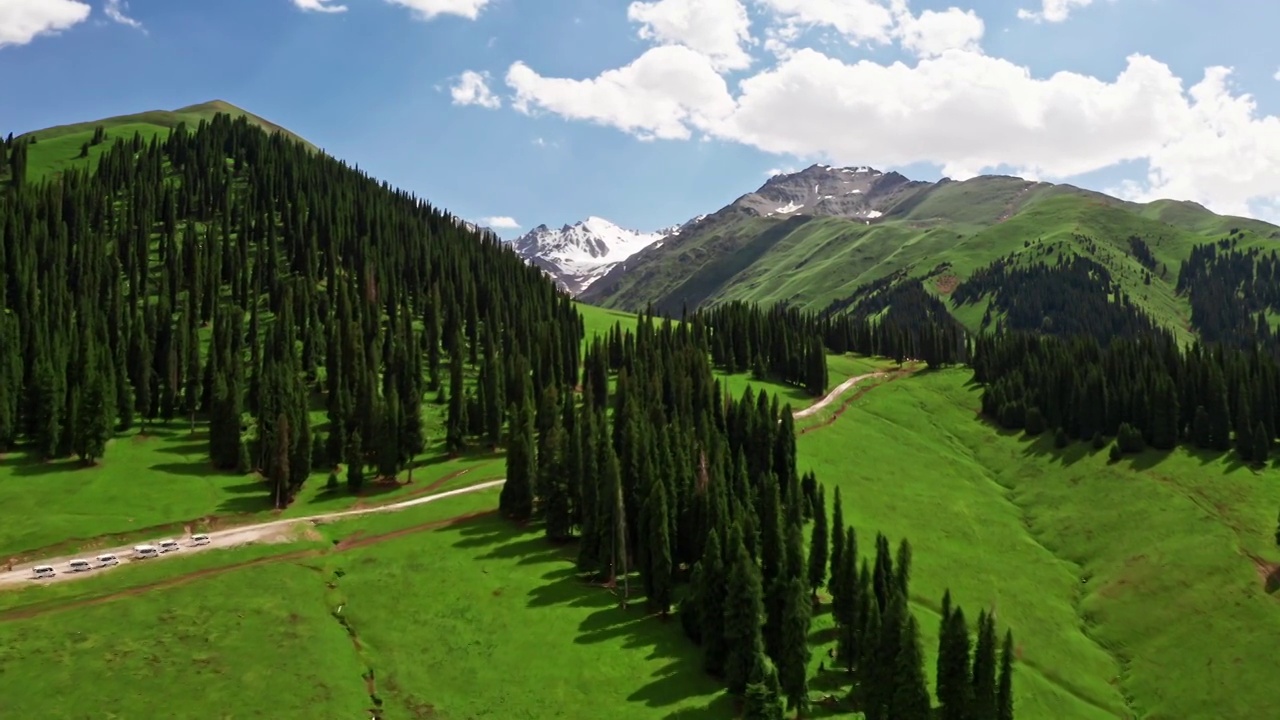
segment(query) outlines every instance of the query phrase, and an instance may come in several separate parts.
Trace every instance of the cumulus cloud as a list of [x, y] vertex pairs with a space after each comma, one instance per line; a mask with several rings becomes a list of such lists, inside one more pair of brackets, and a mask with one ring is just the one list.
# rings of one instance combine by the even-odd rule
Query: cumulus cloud
[[467, 70], [460, 75], [456, 84], [450, 88], [453, 105], [477, 105], [491, 109], [495, 109], [501, 106], [501, 100], [491, 90], [488, 85], [488, 73]]
[[472, 20], [476, 19], [481, 11], [489, 4], [490, 0], [385, 0], [392, 4], [410, 9], [416, 18], [426, 21], [432, 20], [440, 15], [453, 15]]
[[1058, 23], [1066, 20], [1074, 9], [1087, 7], [1092, 4], [1093, 0], [1041, 0], [1041, 8], [1037, 11], [1018, 9], [1017, 16], [1021, 19], [1042, 22]]
[[334, 4], [338, 0], [292, 0], [293, 4], [304, 11], [310, 12], [331, 13], [337, 13], [346, 12], [348, 9], [346, 5]]
[[106, 0], [103, 9], [108, 18], [117, 23], [136, 29], [141, 30], [145, 33], [145, 30], [140, 22], [126, 14], [129, 5], [123, 0]]
[[717, 70], [741, 70], [751, 65], [751, 57], [742, 47], [751, 42], [750, 23], [746, 8], [740, 0], [657, 0], [653, 2], [632, 2], [627, 9], [628, 19], [641, 25], [639, 37], [659, 43], [682, 45], [706, 56]]
[[521, 61], [510, 66], [505, 81], [515, 94], [512, 106], [525, 115], [545, 111], [570, 119], [616, 127], [644, 139], [690, 139], [692, 128], [709, 130], [733, 112], [734, 102], [727, 85], [707, 57], [686, 47], [677, 45], [653, 47], [627, 66], [605, 72], [596, 78], [583, 80], [543, 77]]
[[[956, 180], [1003, 168], [1057, 182], [1131, 161], [1147, 165], [1147, 173], [1123, 187], [1125, 196], [1140, 200], [1168, 197], [1198, 201], [1219, 212], [1256, 215], [1258, 208], [1280, 206], [1280, 117], [1262, 114], [1251, 96], [1232, 88], [1230, 68], [1208, 67], [1201, 78], [1181, 79], [1163, 62], [1143, 54], [1132, 54], [1115, 77], [1097, 77], [1065, 71], [1043, 76], [1008, 60], [987, 55], [981, 50], [982, 19], [958, 8], [912, 14], [903, 0], [757, 0], [773, 14], [762, 36], [775, 41], [776, 62], [730, 86], [713, 56], [682, 44], [651, 47], [630, 63], [589, 78], [546, 77], [521, 61], [511, 65], [504, 80], [514, 93], [513, 108], [527, 114], [545, 113], [616, 128], [642, 139], [687, 140], [696, 136], [745, 144], [780, 156], [842, 164], [890, 167], [929, 162]], [[909, 62], [844, 61], [796, 43], [814, 26], [835, 32], [852, 43], [895, 43], [918, 57]], [[1054, 17], [1069, 5], [1050, 3], [1044, 11]]]
[[0, 48], [11, 45], [25, 45], [38, 36], [58, 33], [86, 20], [91, 12], [90, 5], [76, 0], [4, 0], [0, 5]]
[[513, 218], [509, 216], [492, 216], [490, 217], [484, 217], [479, 219], [478, 224], [482, 227], [488, 227], [492, 229], [517, 229], [522, 226]]

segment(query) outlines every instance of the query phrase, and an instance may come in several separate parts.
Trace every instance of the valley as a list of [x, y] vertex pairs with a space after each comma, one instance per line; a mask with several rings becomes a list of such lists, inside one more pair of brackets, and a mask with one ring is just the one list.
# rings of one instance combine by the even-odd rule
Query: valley
[[[780, 173], [729, 206], [655, 233], [632, 232], [599, 217], [498, 244], [484, 228], [380, 182], [254, 114], [217, 102], [41, 130], [4, 143], [0, 186], [0, 559], [0, 717], [145, 717], [624, 718], [848, 717], [869, 720], [996, 720], [1254, 718], [1269, 712], [1271, 660], [1280, 625], [1280, 477], [1273, 445], [1280, 423], [1278, 227], [1177, 202], [1130, 203], [1078, 188], [997, 176], [925, 184], [863, 166]], [[66, 560], [209, 532], [211, 546], [70, 577]], [[31, 566], [54, 563], [58, 580], [33, 580]]]

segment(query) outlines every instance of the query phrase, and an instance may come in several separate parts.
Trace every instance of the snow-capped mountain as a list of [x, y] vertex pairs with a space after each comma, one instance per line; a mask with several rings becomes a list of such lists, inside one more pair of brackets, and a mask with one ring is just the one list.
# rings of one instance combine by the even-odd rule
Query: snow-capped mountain
[[700, 218], [681, 225], [666, 228], [653, 232], [641, 232], [623, 228], [603, 218], [593, 216], [573, 224], [554, 229], [542, 224], [510, 242], [514, 251], [527, 261], [540, 267], [557, 281], [562, 287], [575, 296], [612, 269], [645, 248], [660, 243], [662, 239], [677, 233]]
[[736, 200], [732, 205], [754, 214], [769, 217], [785, 217], [798, 214], [846, 217], [870, 222], [881, 216], [884, 209], [892, 205], [903, 192], [928, 183], [914, 182], [895, 172], [885, 173], [869, 167], [852, 167], [838, 168], [817, 163], [799, 172], [775, 175], [767, 180], [759, 189]]

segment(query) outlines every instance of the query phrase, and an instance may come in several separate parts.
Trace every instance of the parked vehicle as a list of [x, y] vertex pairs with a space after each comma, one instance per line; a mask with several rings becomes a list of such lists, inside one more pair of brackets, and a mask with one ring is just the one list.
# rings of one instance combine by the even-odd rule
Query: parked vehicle
[[144, 559], [158, 557], [160, 552], [154, 546], [148, 545], [140, 545], [133, 548], [134, 557], [138, 559]]
[[55, 569], [51, 566], [45, 565], [43, 566], [37, 566], [33, 568], [33, 571], [35, 578], [47, 578], [55, 576]]
[[180, 546], [178, 542], [174, 540], [162, 540], [157, 544], [160, 552], [165, 553], [175, 551], [180, 549]]
[[102, 555], [96, 556], [100, 567], [104, 567], [118, 565], [119, 561], [118, 557], [113, 554], [104, 554]]
[[68, 564], [69, 568], [72, 572], [82, 572], [91, 570], [93, 568], [89, 561], [80, 559], [70, 560]]
[[211, 540], [207, 534], [196, 534], [191, 537], [191, 542], [193, 546], [201, 546], [210, 544]]

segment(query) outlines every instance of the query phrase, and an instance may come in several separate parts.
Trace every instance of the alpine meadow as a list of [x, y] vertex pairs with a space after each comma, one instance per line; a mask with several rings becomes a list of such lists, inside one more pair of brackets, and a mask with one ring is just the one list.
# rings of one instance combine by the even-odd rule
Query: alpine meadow
[[[1251, 96], [1212, 97], [1209, 79], [1184, 93], [1178, 76], [1143, 77], [1135, 55], [1119, 81], [1017, 68], [1081, 126], [1057, 131], [1052, 109], [1008, 105], [1041, 154], [964, 155], [946, 143], [983, 144], [972, 123], [1000, 100], [998, 72], [898, 91], [918, 74], [979, 56], [984, 23], [973, 10], [908, 8], [906, 2], [849, 2], [843, 16], [815, 1], [661, 0], [630, 2], [625, 18], [651, 48], [628, 66], [587, 72], [572, 62], [631, 49], [601, 46], [599, 7], [510, 25], [529, 37], [562, 28], [545, 63], [567, 63], [586, 80], [542, 76], [517, 56], [504, 73], [467, 70], [431, 87], [475, 47], [505, 58], [511, 37], [473, 29], [523, 3], [293, 0], [271, 10], [227, 5], [235, 26], [200, 25], [205, 9], [103, 0], [0, 1], [0, 70], [40, 113], [0, 110], [0, 122], [49, 126], [0, 138], [0, 718], [760, 720], [1249, 720], [1273, 717], [1280, 598], [1280, 236], [1263, 188], [1232, 206], [1158, 163], [1207, 155], [1217, 140], [1141, 153], [1117, 140], [1116, 157], [1088, 165], [1108, 128], [1094, 115], [1161, 116], [1180, 132], [1220, 105], [1222, 138]], [[586, 202], [687, 217], [632, 231], [601, 217], [532, 226], [477, 210], [514, 198], [552, 216]], [[1006, 13], [1042, 34], [1113, 3], [1045, 3]], [[1090, 82], [1113, 92], [1169, 88], [1195, 112], [1097, 100]], [[140, 97], [205, 98], [230, 86], [250, 98], [115, 115]], [[393, 73], [428, 77], [413, 107], [377, 98]], [[33, 95], [28, 70], [52, 85], [88, 72], [103, 88]], [[845, 84], [817, 75], [836, 62], [800, 41], [848, 45]], [[927, 126], [933, 95], [955, 83], [987, 93], [937, 99], [947, 122]], [[869, 98], [868, 67], [896, 72], [854, 116], [835, 107]], [[1145, 191], [1111, 171], [1137, 159], [1150, 167]], [[804, 163], [748, 177], [745, 155]], [[77, 38], [94, 50], [60, 59], [37, 49]], [[1280, 167], [1261, 138], [1243, 156]], [[624, 154], [637, 177], [605, 181]], [[872, 147], [881, 168], [843, 163]], [[957, 181], [919, 168], [974, 168]], [[495, 160], [518, 142], [534, 160]], [[427, 53], [394, 69], [382, 56]], [[770, 125], [762, 111], [777, 105], [790, 119]], [[697, 189], [710, 168], [728, 184]], [[1155, 199], [1163, 187], [1190, 188], [1177, 199]], [[915, 54], [881, 67], [878, 52]], [[137, 66], [138, 82], [111, 79]]]

